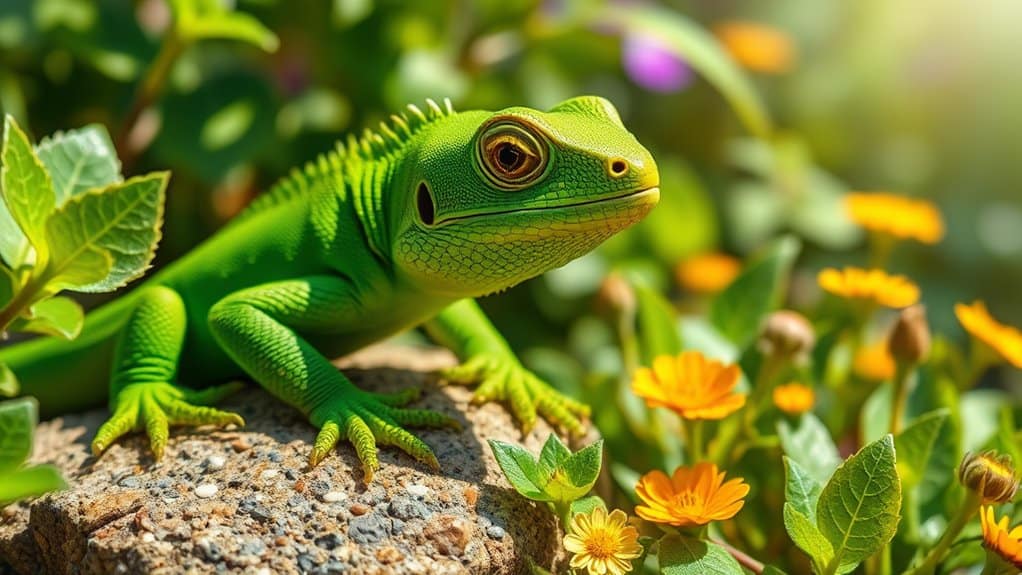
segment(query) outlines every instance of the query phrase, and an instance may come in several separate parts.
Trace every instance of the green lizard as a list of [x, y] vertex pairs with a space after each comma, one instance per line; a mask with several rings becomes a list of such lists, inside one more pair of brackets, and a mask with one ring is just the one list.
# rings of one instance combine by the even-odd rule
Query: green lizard
[[300, 410], [319, 431], [309, 458], [315, 467], [343, 437], [353, 443], [369, 482], [378, 466], [376, 443], [394, 445], [435, 468], [438, 462], [429, 447], [404, 426], [457, 426], [456, 420], [432, 411], [404, 407], [417, 396], [417, 389], [388, 395], [359, 389], [326, 360], [421, 324], [434, 339], [452, 349], [465, 363], [441, 374], [453, 382], [480, 383], [475, 399], [505, 401], [526, 429], [539, 414], [572, 433], [580, 432], [588, 408], [562, 395], [525, 369], [472, 299], [507, 288], [581, 256], [618, 231], [640, 220], [659, 201], [659, 175], [652, 157], [623, 126], [615, 107], [600, 97], [578, 97], [543, 112], [523, 107], [455, 113], [448, 102], [409, 110], [289, 175], [210, 239], [127, 294], [89, 314], [78, 340], [38, 339], [0, 349], [0, 360], [18, 376], [25, 394], [38, 397], [43, 415], [83, 409], [108, 398], [113, 415], [97, 432], [91, 447], [98, 455], [128, 431], [145, 429], [157, 459], [167, 444], [170, 425], [243, 424], [241, 416], [210, 407], [241, 384], [225, 382], [246, 374], [280, 399]]

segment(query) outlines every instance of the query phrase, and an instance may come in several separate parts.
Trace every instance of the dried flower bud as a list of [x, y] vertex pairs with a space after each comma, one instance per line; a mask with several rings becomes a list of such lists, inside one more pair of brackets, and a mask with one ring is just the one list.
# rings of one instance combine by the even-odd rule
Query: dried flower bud
[[637, 306], [636, 298], [633, 287], [620, 274], [612, 273], [605, 278], [599, 288], [596, 298], [597, 307], [601, 310], [617, 313], [633, 314]]
[[966, 487], [980, 495], [984, 504], [995, 503], [1006, 503], [1013, 499], [1019, 487], [1019, 483], [1009, 455], [999, 455], [993, 451], [988, 451], [982, 454], [967, 453], [960, 464], [958, 472], [960, 482]]
[[804, 316], [796, 312], [788, 310], [781, 310], [773, 313], [769, 316], [762, 331], [757, 345], [760, 352], [765, 355], [790, 357], [796, 359], [802, 359], [812, 350], [815, 343], [815, 336], [812, 326]]
[[914, 305], [902, 311], [889, 339], [888, 345], [891, 356], [900, 361], [912, 364], [917, 364], [925, 360], [929, 353], [931, 345], [931, 337], [924, 305]]

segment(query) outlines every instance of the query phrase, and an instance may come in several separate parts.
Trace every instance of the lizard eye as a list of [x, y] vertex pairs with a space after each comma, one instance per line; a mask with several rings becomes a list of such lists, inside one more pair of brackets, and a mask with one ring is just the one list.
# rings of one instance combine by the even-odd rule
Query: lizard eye
[[544, 174], [548, 161], [548, 151], [544, 141], [525, 126], [509, 120], [500, 120], [485, 128], [480, 137], [477, 149], [478, 160], [484, 174], [495, 186], [510, 190], [520, 189], [534, 183]]

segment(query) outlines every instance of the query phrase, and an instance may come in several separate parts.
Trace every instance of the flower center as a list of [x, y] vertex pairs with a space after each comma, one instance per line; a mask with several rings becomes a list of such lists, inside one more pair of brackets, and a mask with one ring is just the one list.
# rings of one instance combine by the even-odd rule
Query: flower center
[[617, 550], [617, 540], [607, 530], [595, 530], [586, 538], [585, 545], [587, 553], [597, 558], [604, 559], [614, 556]]
[[704, 507], [702, 498], [697, 495], [693, 490], [684, 490], [676, 494], [672, 499], [672, 507], [678, 511], [693, 515], [698, 515], [702, 513]]

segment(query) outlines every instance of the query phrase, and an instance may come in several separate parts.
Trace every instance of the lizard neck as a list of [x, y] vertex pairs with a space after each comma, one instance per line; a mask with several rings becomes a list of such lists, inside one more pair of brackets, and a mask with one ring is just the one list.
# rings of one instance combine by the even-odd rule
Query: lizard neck
[[347, 201], [371, 251], [379, 258], [385, 261], [390, 262], [391, 245], [386, 214], [385, 196], [393, 180], [395, 161], [389, 155], [371, 160], [349, 161], [344, 177], [348, 195]]

